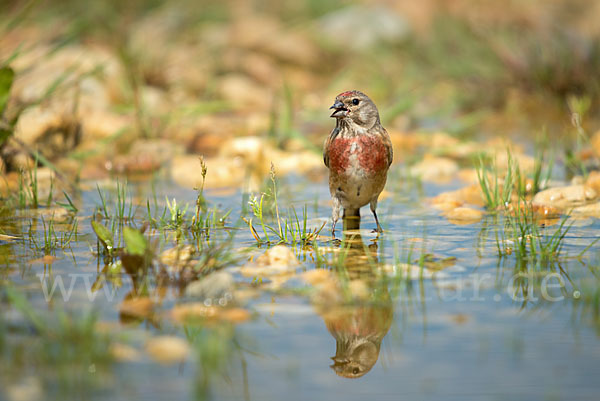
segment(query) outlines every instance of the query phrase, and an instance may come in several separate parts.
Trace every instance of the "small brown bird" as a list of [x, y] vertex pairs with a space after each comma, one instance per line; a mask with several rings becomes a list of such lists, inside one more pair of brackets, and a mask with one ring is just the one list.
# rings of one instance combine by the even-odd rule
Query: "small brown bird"
[[343, 217], [360, 217], [360, 208], [369, 203], [377, 225], [377, 232], [383, 231], [377, 217], [376, 210], [378, 198], [384, 187], [386, 182], [388, 170], [393, 158], [392, 144], [389, 135], [381, 124], [377, 108], [370, 98], [360, 91], [354, 90], [344, 92], [338, 95], [330, 108], [335, 110], [330, 116], [336, 118], [336, 125], [325, 142], [324, 147], [324, 163], [330, 169], [329, 186], [331, 195], [333, 199], [332, 226], [332, 232], [335, 236], [335, 225], [340, 216], [341, 208], [345, 209]]

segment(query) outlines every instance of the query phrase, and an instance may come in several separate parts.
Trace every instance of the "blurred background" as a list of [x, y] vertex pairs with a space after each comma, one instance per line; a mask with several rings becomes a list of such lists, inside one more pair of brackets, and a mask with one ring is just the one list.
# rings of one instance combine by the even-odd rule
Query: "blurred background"
[[[184, 185], [191, 185], [197, 177], [185, 178], [185, 171], [198, 168], [179, 159], [183, 155], [217, 157], [214, 165], [225, 168], [238, 151], [256, 150], [258, 156], [278, 161], [284, 173], [301, 165], [304, 173], [320, 167], [320, 146], [333, 125], [327, 110], [337, 93], [359, 88], [373, 98], [394, 141], [398, 161], [408, 161], [417, 149], [426, 154], [432, 133], [444, 132], [444, 139], [515, 139], [527, 148], [543, 137], [568, 150], [578, 141], [577, 128], [592, 145], [597, 125], [600, 78], [600, 2], [581, 0], [483, 1], [451, 0], [348, 1], [340, 0], [275, 1], [271, 0], [140, 1], [3, 0], [0, 17], [0, 64], [16, 72], [3, 118], [10, 136], [33, 148], [64, 171], [72, 171], [81, 178], [97, 178], [112, 172], [149, 172], [174, 159], [174, 178]], [[3, 137], [3, 171], [8, 172], [32, 163], [31, 154]], [[218, 175], [213, 168], [215, 183], [235, 184], [235, 174]], [[285, 160], [289, 151], [297, 155], [287, 166]], [[573, 112], [578, 116], [575, 128], [572, 124]], [[243, 136], [244, 141], [230, 142]]]

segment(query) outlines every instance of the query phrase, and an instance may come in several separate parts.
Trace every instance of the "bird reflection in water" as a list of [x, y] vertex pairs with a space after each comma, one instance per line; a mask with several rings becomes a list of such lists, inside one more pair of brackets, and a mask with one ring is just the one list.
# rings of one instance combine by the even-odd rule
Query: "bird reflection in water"
[[344, 235], [341, 246], [349, 248], [343, 267], [339, 273], [348, 279], [347, 285], [338, 286], [338, 295], [330, 297], [316, 308], [324, 321], [328, 330], [336, 340], [336, 352], [331, 367], [337, 375], [348, 378], [358, 378], [370, 371], [378, 360], [381, 344], [391, 325], [393, 318], [392, 302], [385, 282], [378, 279], [376, 270], [377, 256], [377, 245], [375, 241], [369, 245], [365, 244], [358, 230], [360, 226], [360, 217], [344, 220]]

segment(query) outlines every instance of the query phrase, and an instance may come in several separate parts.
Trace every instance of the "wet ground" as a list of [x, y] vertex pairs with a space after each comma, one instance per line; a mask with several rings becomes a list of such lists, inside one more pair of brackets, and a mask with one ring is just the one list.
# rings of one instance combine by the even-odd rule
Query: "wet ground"
[[[375, 223], [367, 208], [363, 213], [360, 230], [338, 231], [336, 241], [329, 236], [329, 223], [313, 241], [259, 246], [247, 223], [239, 218], [248, 198], [238, 191], [205, 190], [206, 207], [220, 215], [232, 210], [223, 223], [211, 227], [209, 236], [191, 234], [193, 230], [164, 223], [148, 224], [147, 205], [158, 219], [168, 199], [176, 200], [187, 224], [194, 213], [197, 194], [158, 178], [155, 183], [129, 184], [125, 187], [126, 212], [132, 202], [133, 219], [122, 219], [122, 227], [146, 227], [143, 236], [149, 240], [151, 257], [148, 270], [133, 272], [127, 259], [136, 253], [128, 247], [110, 257], [91, 226], [92, 219], [110, 228], [112, 219], [103, 218], [101, 192], [111, 217], [117, 197], [114, 183], [81, 192], [73, 201], [79, 212], [54, 211], [56, 238], [62, 238], [77, 220], [77, 231], [67, 244], [43, 249], [53, 211], [46, 209], [5, 212], [1, 220], [5, 236], [1, 244], [4, 286], [21, 295], [5, 295], [12, 307], [2, 306], [3, 392], [9, 399], [44, 399], [84, 393], [86, 399], [192, 399], [239, 400], [320, 399], [363, 399], [367, 396], [379, 399], [596, 399], [599, 353], [598, 349], [598, 247], [593, 243], [599, 226], [598, 219], [583, 217], [541, 227], [540, 238], [547, 238], [568, 225], [559, 255], [539, 263], [509, 252], [499, 256], [498, 240], [506, 230], [503, 214], [486, 213], [480, 221], [456, 224], [428, 204], [430, 197], [463, 185], [455, 181], [442, 185], [400, 179], [397, 168], [379, 208], [384, 234], [371, 233]], [[281, 216], [293, 205], [298, 212], [307, 204], [307, 227], [319, 229], [330, 214], [327, 185], [292, 177], [277, 181]], [[51, 353], [69, 334], [69, 326], [54, 327], [57, 320], [86, 320], [93, 313], [92, 336], [108, 343], [96, 353], [78, 357], [29, 355], [28, 349], [46, 335], [52, 337], [43, 352]], [[185, 278], [180, 255], [167, 254], [174, 246], [181, 250], [191, 248], [190, 263], [200, 265], [204, 257], [216, 259], [217, 273], [205, 267], [199, 277]], [[157, 196], [146, 201], [134, 195], [153, 191]], [[254, 215], [253, 225], [258, 236], [265, 237]], [[191, 283], [209, 283], [190, 292]], [[222, 246], [227, 255], [210, 252]], [[173, 221], [170, 211], [164, 221]], [[251, 210], [242, 216], [250, 220]]]

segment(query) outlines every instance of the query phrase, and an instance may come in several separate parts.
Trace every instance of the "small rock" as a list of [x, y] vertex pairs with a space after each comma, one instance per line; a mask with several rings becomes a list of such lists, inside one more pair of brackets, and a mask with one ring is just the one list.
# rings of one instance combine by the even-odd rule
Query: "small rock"
[[531, 202], [535, 205], [540, 205], [551, 206], [562, 210], [579, 206], [589, 203], [597, 199], [597, 194], [595, 190], [590, 187], [583, 185], [572, 185], [570, 186], [547, 189], [536, 194]]
[[250, 263], [241, 268], [240, 271], [244, 276], [252, 277], [257, 276], [266, 276], [293, 273], [299, 264], [298, 260], [291, 249], [284, 245], [276, 245], [268, 250], [256, 259], [255, 263]]
[[585, 183], [586, 186], [593, 189], [596, 193], [600, 193], [600, 171], [591, 171]]
[[243, 288], [241, 289], [237, 289], [234, 293], [233, 297], [236, 301], [238, 303], [244, 304], [251, 300], [259, 298], [262, 295], [262, 291], [260, 291], [255, 288]]
[[117, 173], [134, 174], [148, 174], [159, 169], [164, 164], [172, 159], [176, 153], [180, 153], [175, 145], [169, 141], [165, 140], [139, 140], [133, 143], [127, 154], [119, 155], [114, 158], [110, 166], [110, 170]]
[[451, 211], [463, 205], [465, 203], [462, 201], [460, 201], [456, 199], [442, 199], [441, 198], [432, 203], [432, 205], [435, 208], [442, 211]]
[[164, 364], [174, 364], [183, 362], [187, 357], [190, 351], [188, 343], [184, 340], [178, 337], [172, 336], [160, 336], [149, 339], [146, 345], [146, 351], [150, 356], [153, 359], [157, 362]]
[[52, 255], [46, 255], [42, 257], [31, 261], [30, 260], [30, 264], [41, 264], [50, 265], [56, 261], [60, 259]]
[[248, 310], [241, 308], [232, 308], [223, 310], [223, 312], [219, 314], [219, 319], [233, 323], [241, 323], [249, 320], [251, 316], [250, 312]]
[[464, 168], [458, 171], [458, 178], [462, 181], [466, 183], [473, 184], [479, 184], [479, 182], [478, 173], [476, 169], [472, 168]]
[[13, 171], [8, 173], [2, 174], [2, 179], [0, 179], [0, 196], [7, 197], [9, 193], [13, 192], [17, 192], [20, 185], [21, 178], [19, 173]]
[[576, 207], [572, 209], [572, 213], [574, 214], [591, 217], [600, 218], [600, 202], [596, 202], [598, 203], [594, 203], [586, 205]]
[[[242, 185], [247, 174], [247, 169], [241, 161], [236, 159], [224, 158], [219, 157], [215, 158], [205, 159], [208, 171], [206, 177], [205, 188], [213, 188], [238, 187]], [[176, 183], [184, 187], [191, 188], [199, 187], [202, 183], [202, 178], [199, 160], [198, 156], [178, 156], [172, 161], [171, 170], [171, 176]]]
[[483, 212], [479, 210], [467, 207], [458, 207], [445, 213], [445, 217], [452, 223], [457, 225], [472, 224], [477, 222], [481, 220], [483, 216]]
[[185, 296], [206, 299], [211, 299], [217, 303], [220, 299], [224, 299], [227, 295], [231, 296], [233, 291], [234, 279], [231, 274], [223, 271], [217, 271], [219, 272], [214, 272], [199, 280], [191, 282], [185, 289]]
[[447, 158], [429, 156], [429, 157], [426, 156], [422, 161], [411, 167], [411, 173], [416, 176], [420, 177], [423, 181], [440, 182], [445, 182], [454, 178], [459, 169], [457, 162], [451, 159]]
[[272, 94], [262, 86], [250, 79], [242, 75], [230, 74], [219, 79], [218, 84], [218, 90], [221, 96], [226, 100], [239, 107], [255, 107], [261, 109], [267, 110], [270, 106], [272, 102]]
[[484, 206], [484, 200], [479, 185], [472, 185], [457, 190], [444, 192], [430, 199], [431, 203], [435, 206], [440, 205], [439, 209], [444, 210], [444, 208], [449, 208], [453, 204], [460, 206], [466, 203], [478, 206]]
[[[76, 147], [80, 143], [82, 134], [79, 118], [70, 111], [61, 110], [57, 107], [32, 106], [24, 111], [20, 116], [16, 126], [14, 134], [16, 138], [29, 145], [40, 150], [43, 156], [51, 160], [57, 159]], [[12, 148], [12, 144], [8, 144], [8, 148]], [[3, 152], [9, 152], [7, 149]], [[15, 164], [14, 160], [11, 164]]]
[[306, 282], [311, 285], [315, 286], [321, 284], [331, 281], [333, 277], [332, 273], [328, 270], [324, 269], [314, 269], [301, 273], [299, 276], [300, 279]]
[[176, 247], [168, 249], [161, 253], [159, 260], [162, 264], [167, 265], [171, 273], [175, 273], [179, 272], [184, 268], [190, 265], [193, 256], [195, 251], [191, 245], [183, 245], [185, 246]]
[[325, 169], [322, 157], [311, 151], [290, 152], [277, 152], [271, 155], [271, 160], [274, 164], [278, 173], [284, 175], [292, 173], [298, 174], [319, 169]]
[[127, 316], [127, 317], [144, 318], [149, 317], [153, 312], [153, 304], [152, 300], [148, 297], [138, 297], [134, 298], [126, 299], [120, 304], [120, 315]]
[[592, 136], [590, 140], [590, 142], [595, 154], [600, 157], [600, 130], [597, 130]]
[[15, 128], [15, 135], [22, 141], [27, 144], [34, 144], [44, 132], [51, 130], [62, 125], [62, 112], [46, 107], [36, 106], [25, 110], [20, 114], [18, 122]]
[[[23, 151], [17, 151], [16, 153], [12, 153], [10, 150], [9, 155], [6, 159], [7, 164], [11, 167], [12, 170], [18, 171], [23, 170], [25, 171], [33, 169], [35, 165], [35, 162], [31, 156], [27, 153]], [[5, 146], [9, 148], [9, 145]]]
[[196, 302], [194, 303], [189, 303], [181, 304], [174, 306], [171, 312], [171, 317], [176, 321], [182, 324], [186, 323], [190, 319], [211, 319], [216, 317], [218, 309], [218, 307], [212, 305], [208, 306], [203, 303]]
[[268, 172], [270, 167], [270, 154], [275, 150], [272, 144], [263, 138], [252, 136], [243, 137], [233, 138], [223, 143], [220, 154], [221, 157], [226, 158], [238, 159], [242, 161], [242, 164], [253, 169], [258, 169], [264, 172]]
[[213, 157], [217, 155], [221, 148], [223, 143], [223, 137], [217, 133], [205, 132], [200, 133], [195, 133], [188, 146], [190, 153], [201, 155], [205, 157]]
[[585, 180], [583, 176], [579, 175], [576, 175], [571, 178], [570, 183], [572, 185], [581, 185], [585, 184]]
[[120, 115], [102, 110], [94, 110], [85, 114], [82, 118], [83, 142], [81, 147], [85, 149], [97, 149], [98, 141], [100, 139], [106, 139], [118, 133], [131, 127], [132, 122], [130, 117]]
[[138, 351], [134, 348], [128, 345], [123, 344], [119, 343], [115, 343], [110, 345], [109, 351], [114, 358], [119, 361], [126, 362], [134, 362], [140, 360], [140, 355]]
[[277, 245], [267, 250], [264, 254], [257, 258], [257, 263], [264, 266], [295, 266], [299, 265], [298, 259], [296, 257], [291, 248], [284, 245]]
[[556, 208], [550, 206], [544, 205], [540, 205], [532, 204], [531, 206], [534, 213], [539, 217], [552, 219], [560, 217], [560, 210]]
[[[412, 154], [420, 144], [418, 137], [414, 133], [408, 132], [404, 132], [391, 129], [389, 131], [390, 137], [394, 150], [394, 162], [399, 162], [397, 161], [403, 160], [403, 155]], [[397, 152], [401, 157], [395, 157]]]

